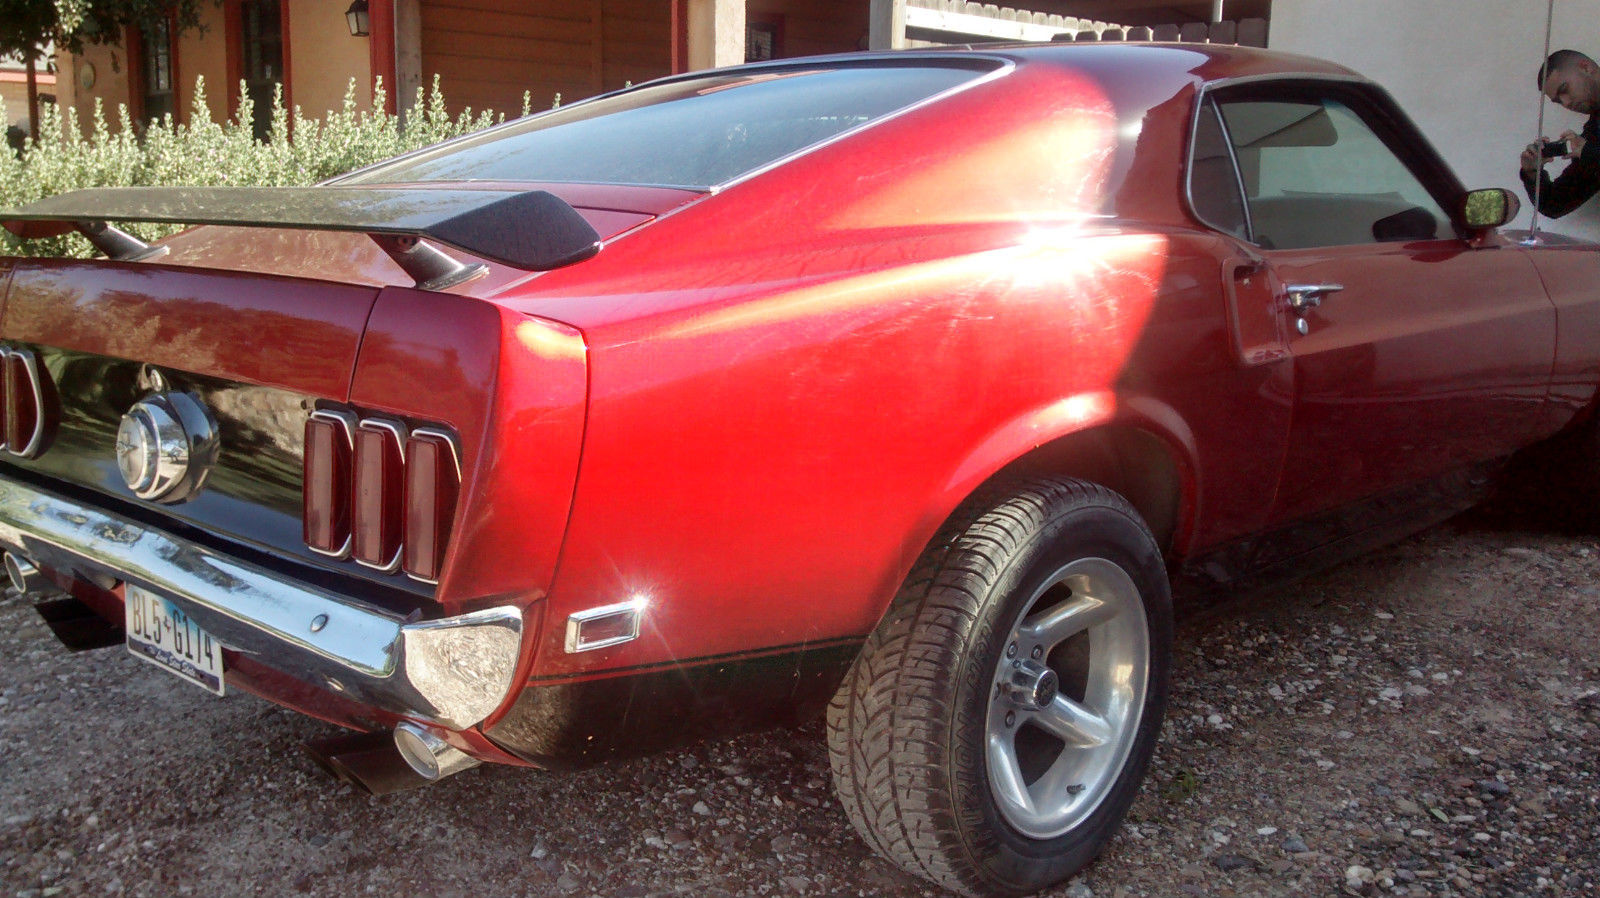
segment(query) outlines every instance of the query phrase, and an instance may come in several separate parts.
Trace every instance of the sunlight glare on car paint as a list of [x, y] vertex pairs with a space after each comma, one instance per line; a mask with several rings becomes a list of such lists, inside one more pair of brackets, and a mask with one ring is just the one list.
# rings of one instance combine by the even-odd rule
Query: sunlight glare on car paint
[[1167, 237], [1155, 234], [1122, 234], [1093, 228], [1099, 218], [1081, 217], [1071, 222], [1051, 225], [1036, 224], [1026, 229], [1018, 241], [1013, 258], [1007, 261], [1014, 267], [1005, 273], [1015, 288], [1042, 288], [1063, 283], [1068, 273], [1081, 276], [1089, 274], [1128, 276], [1147, 282], [1152, 293], [1164, 274], [1168, 245]]
[[1059, 315], [1075, 318], [1085, 338], [1078, 345], [1089, 344], [1093, 349], [1080, 355], [1079, 364], [1089, 365], [1091, 358], [1114, 363], [1119, 372], [1144, 331], [1166, 274], [1169, 246], [1168, 238], [1157, 234], [1087, 234], [1079, 224], [1028, 229], [1019, 245], [1007, 253], [1004, 267], [992, 271], [990, 286], [1013, 301], [1050, 304]]
[[1097, 210], [1118, 142], [1116, 110], [1095, 82], [1077, 77], [1067, 84], [1053, 86], [1055, 107], [1038, 109], [1036, 121], [983, 133], [976, 141], [964, 134], [950, 136], [948, 152], [917, 160], [915, 172], [891, 180], [881, 189], [867, 189], [825, 223], [827, 229], [846, 230], [1051, 220]]
[[1055, 424], [1068, 426], [1089, 424], [1114, 417], [1116, 405], [1115, 394], [1108, 392], [1098, 392], [1089, 394], [1082, 394], [1066, 398], [1055, 404], [1047, 415]]
[[951, 284], [1002, 266], [993, 253], [980, 253], [862, 273], [716, 309], [663, 331], [661, 336], [667, 338], [691, 338], [751, 327], [825, 316], [855, 310], [872, 311], [886, 304], [894, 304], [935, 291], [947, 290]]
[[573, 340], [566, 334], [559, 331], [540, 321], [529, 319], [518, 322], [515, 327], [515, 335], [521, 346], [537, 358], [549, 360], [583, 360], [582, 342]]
[[[1092, 355], [1097, 375], [1107, 376], [1106, 361], [1119, 371], [1142, 331], [1166, 271], [1168, 245], [1164, 235], [1117, 233], [1099, 211], [1121, 128], [1114, 106], [1095, 82], [1076, 76], [1066, 83], [1051, 82], [1052, 95], [1037, 102], [1037, 120], [987, 131], [977, 125], [907, 161], [912, 173], [885, 181], [863, 180], [861, 193], [840, 204], [821, 226], [827, 231], [874, 230], [878, 258], [856, 258], [863, 272], [846, 271], [787, 290], [776, 284], [764, 285], [770, 293], [714, 306], [661, 332], [666, 339], [697, 339], [736, 331], [806, 321], [833, 329], [851, 328], [861, 333], [936, 307], [955, 324], [969, 308], [991, 318], [989, 299], [1002, 298], [1009, 307], [1045, 304], [1080, 321], [1080, 333], [1096, 345], [1078, 359], [1081, 366]], [[914, 244], [925, 239], [949, 240], [954, 254], [910, 264], [892, 264], [896, 252], [923, 253]], [[960, 249], [986, 243], [992, 248], [962, 253]], [[970, 239], [956, 227], [977, 226]]]
[[713, 309], [660, 332], [665, 339], [691, 339], [744, 329], [857, 312], [878, 315], [889, 309], [925, 304], [930, 297], [957, 295], [974, 291], [1003, 296], [1014, 302], [1049, 302], [1084, 318], [1103, 338], [1113, 338], [1126, 349], [1143, 325], [1164, 273], [1168, 242], [1162, 236], [1145, 234], [1084, 236], [1079, 225], [1031, 229], [1023, 243], [1011, 247], [858, 274]]

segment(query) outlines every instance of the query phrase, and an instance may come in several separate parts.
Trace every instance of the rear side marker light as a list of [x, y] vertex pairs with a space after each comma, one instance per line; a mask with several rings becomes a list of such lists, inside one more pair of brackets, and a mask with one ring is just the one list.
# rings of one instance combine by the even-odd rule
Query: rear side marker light
[[44, 427], [42, 411], [43, 397], [39, 366], [35, 356], [27, 350], [7, 348], [0, 352], [0, 365], [3, 369], [3, 383], [0, 387], [0, 430], [5, 450], [15, 456], [30, 458], [36, 456], [42, 448]]
[[354, 416], [319, 409], [312, 414], [305, 424], [303, 499], [303, 533], [305, 544], [315, 552], [338, 558], [347, 557], [351, 550], [351, 478], [353, 447]]
[[451, 530], [461, 479], [458, 454], [450, 437], [443, 432], [418, 428], [407, 439], [405, 454], [404, 530], [401, 569], [414, 578], [432, 583], [438, 580]]
[[568, 619], [565, 637], [565, 649], [569, 654], [595, 650], [630, 642], [638, 638], [642, 619], [649, 605], [647, 598], [638, 597], [626, 602], [593, 608], [571, 614]]
[[406, 436], [399, 424], [379, 420], [363, 420], [354, 432], [353, 475], [352, 554], [359, 564], [391, 572], [398, 567], [402, 533], [402, 504], [405, 475], [404, 445]]

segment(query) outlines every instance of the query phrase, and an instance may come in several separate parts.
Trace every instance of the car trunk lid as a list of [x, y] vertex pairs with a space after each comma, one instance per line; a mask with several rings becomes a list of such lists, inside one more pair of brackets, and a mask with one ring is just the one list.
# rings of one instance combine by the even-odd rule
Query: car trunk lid
[[[344, 401], [350, 393], [363, 332], [380, 290], [370, 287], [133, 263], [73, 260], [16, 260], [0, 318], [0, 354], [23, 361], [9, 380], [30, 379], [33, 389], [5, 389], [8, 399], [26, 395], [40, 424], [37, 451], [10, 444], [0, 455], [2, 475], [186, 536], [235, 556], [270, 566], [301, 565], [324, 570], [306, 574], [402, 613], [428, 605], [431, 589], [406, 578], [373, 578], [360, 571], [335, 569], [305, 546], [302, 536], [302, 452], [305, 418], [319, 401]], [[196, 398], [214, 419], [221, 449], [205, 476], [204, 489], [183, 502], [138, 499], [119, 465], [119, 430], [125, 414], [152, 395], [183, 393]]]

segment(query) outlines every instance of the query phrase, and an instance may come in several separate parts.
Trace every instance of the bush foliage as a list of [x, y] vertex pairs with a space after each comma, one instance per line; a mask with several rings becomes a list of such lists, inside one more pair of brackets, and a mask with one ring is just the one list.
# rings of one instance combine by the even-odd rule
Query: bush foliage
[[[47, 196], [83, 188], [121, 186], [287, 186], [310, 185], [396, 155], [496, 124], [505, 116], [488, 110], [475, 113], [469, 108], [453, 118], [447, 110], [437, 79], [426, 92], [420, 87], [403, 117], [387, 113], [382, 84], [375, 89], [372, 110], [359, 107], [356, 82], [350, 82], [341, 107], [320, 120], [305, 117], [298, 106], [285, 110], [280, 95], [275, 96], [267, 141], [254, 140], [251, 103], [241, 103], [237, 116], [220, 124], [212, 120], [203, 80], [198, 78], [190, 115], [183, 125], [164, 117], [135, 134], [126, 105], [116, 109], [119, 127], [112, 126], [98, 100], [86, 136], [74, 109], [42, 108], [39, 142], [28, 142], [19, 155], [0, 148], [0, 209], [15, 208]], [[0, 254], [94, 256], [96, 251], [78, 235], [22, 243], [1, 230]], [[176, 226], [144, 225], [127, 228], [149, 241], [179, 230]], [[522, 114], [529, 113], [529, 97], [524, 94]], [[7, 120], [0, 102], [0, 121]]]

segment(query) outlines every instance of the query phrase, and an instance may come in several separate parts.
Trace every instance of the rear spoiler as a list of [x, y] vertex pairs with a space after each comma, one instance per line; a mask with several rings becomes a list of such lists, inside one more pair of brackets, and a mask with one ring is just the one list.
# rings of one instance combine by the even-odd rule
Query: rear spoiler
[[550, 270], [587, 259], [600, 250], [599, 234], [572, 206], [550, 192], [421, 187], [123, 187], [80, 190], [53, 196], [14, 210], [0, 210], [0, 223], [23, 240], [56, 236], [77, 230], [110, 258], [127, 261], [150, 258], [165, 252], [109, 225], [114, 221], [300, 229], [367, 233], [425, 289], [443, 289], [484, 273], [485, 265], [464, 265], [421, 240], [435, 241], [496, 262], [527, 270]]

